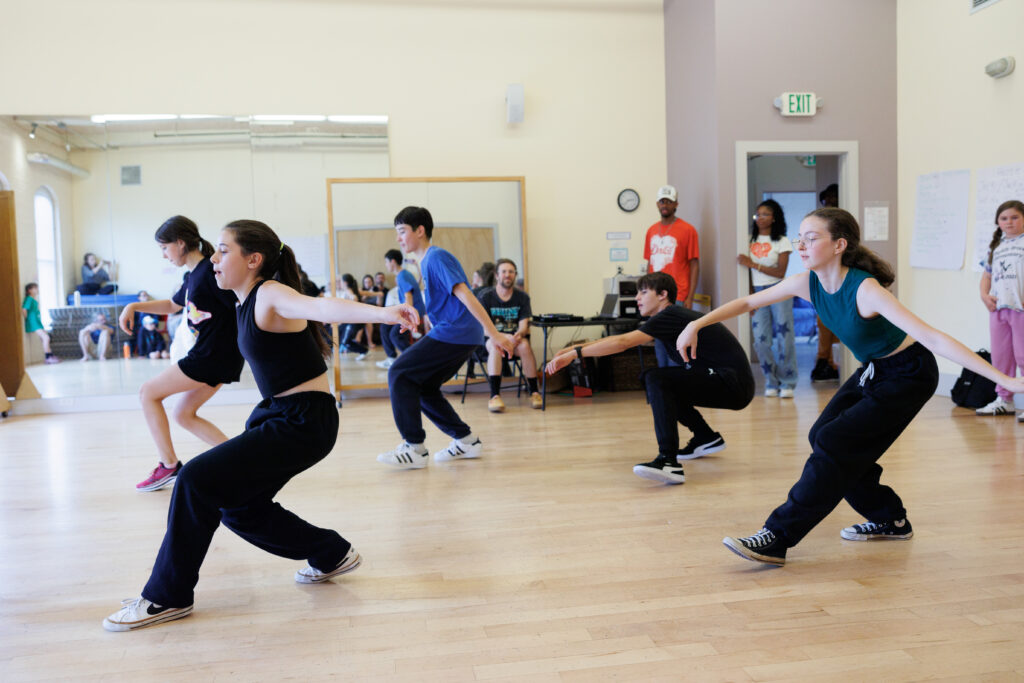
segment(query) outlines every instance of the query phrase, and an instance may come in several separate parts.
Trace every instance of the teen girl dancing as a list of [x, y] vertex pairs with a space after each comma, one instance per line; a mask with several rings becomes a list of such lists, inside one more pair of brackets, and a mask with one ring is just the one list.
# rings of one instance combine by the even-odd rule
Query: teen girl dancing
[[297, 583], [319, 583], [357, 568], [362, 560], [350, 543], [333, 530], [315, 527], [273, 501], [274, 496], [291, 478], [322, 460], [335, 445], [339, 419], [324, 360], [329, 351], [319, 323], [337, 324], [375, 322], [413, 328], [420, 321], [415, 309], [405, 304], [385, 308], [332, 298], [315, 298], [302, 295], [294, 254], [266, 224], [242, 219], [226, 225], [212, 261], [219, 286], [234, 293], [239, 300], [237, 345], [250, 365], [263, 399], [251, 413], [243, 433], [196, 457], [183, 467], [173, 490], [166, 533], [149, 580], [139, 598], [130, 600], [102, 623], [108, 631], [126, 631], [184, 617], [193, 611], [193, 590], [214, 532], [221, 523], [255, 546], [282, 557], [309, 562], [295, 574]]
[[185, 322], [195, 342], [186, 357], [143, 384], [140, 390], [140, 400], [149, 430], [156, 444], [159, 462], [147, 478], [136, 485], [138, 491], [154, 491], [173, 484], [182, 467], [173, 446], [163, 400], [174, 394], [182, 394], [172, 414], [176, 422], [212, 447], [227, 441], [225, 434], [209, 421], [197, 415], [198, 409], [216, 393], [222, 384], [238, 381], [244, 362], [236, 344], [235, 293], [217, 287], [210, 258], [214, 252], [213, 245], [201, 238], [196, 223], [181, 215], [167, 219], [156, 232], [155, 237], [164, 257], [176, 266], [186, 266], [188, 270], [180, 290], [169, 300], [139, 301], [128, 304], [120, 315], [119, 326], [131, 335], [137, 312], [169, 315], [185, 309]]
[[838, 390], [808, 433], [812, 452], [797, 483], [791, 488], [787, 501], [772, 512], [760, 531], [749, 537], [722, 539], [728, 548], [748, 560], [784, 565], [787, 549], [794, 546], [844, 499], [868, 521], [841, 530], [843, 540], [907, 540], [914, 534], [902, 501], [892, 489], [880, 483], [882, 468], [876, 463], [935, 392], [939, 374], [932, 351], [995, 381], [1013, 392], [1024, 390], [1024, 379], [1008, 377], [950, 336], [926, 324], [906, 308], [886, 289], [895, 279], [890, 266], [860, 244], [860, 229], [853, 215], [836, 207], [812, 211], [802, 222], [796, 248], [808, 271], [788, 278], [773, 287], [733, 301], [690, 323], [678, 337], [677, 346], [684, 360], [696, 357], [698, 332], [702, 327], [796, 296], [811, 301], [826, 327], [833, 330], [863, 364]]

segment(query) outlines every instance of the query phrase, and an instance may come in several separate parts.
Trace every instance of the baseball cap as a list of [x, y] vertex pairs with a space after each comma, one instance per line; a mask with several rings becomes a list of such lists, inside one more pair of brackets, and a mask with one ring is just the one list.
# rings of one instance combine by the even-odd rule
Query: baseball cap
[[155, 318], [151, 316], [147, 315], [142, 318], [142, 325], [148, 325], [153, 324], [154, 326], [157, 322]]
[[674, 202], [677, 201], [677, 191], [673, 186], [667, 185], [661, 187], [658, 191], [656, 201], [663, 199], [667, 199]]

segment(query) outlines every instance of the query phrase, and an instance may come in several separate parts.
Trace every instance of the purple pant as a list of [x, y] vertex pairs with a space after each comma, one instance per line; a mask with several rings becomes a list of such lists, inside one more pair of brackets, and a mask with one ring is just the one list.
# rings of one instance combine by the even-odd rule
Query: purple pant
[[[1011, 377], [1016, 376], [1018, 366], [1024, 371], [1024, 311], [1018, 311], [1004, 308], [990, 313], [989, 325], [990, 331], [992, 364], [995, 368]], [[997, 385], [997, 394], [1006, 401], [1012, 402], [1013, 394], [1001, 386]]]

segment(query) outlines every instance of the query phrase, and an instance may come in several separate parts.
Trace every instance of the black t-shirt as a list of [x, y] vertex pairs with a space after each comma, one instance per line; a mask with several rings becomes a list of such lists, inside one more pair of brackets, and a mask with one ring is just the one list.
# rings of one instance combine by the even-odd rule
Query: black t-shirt
[[186, 357], [179, 362], [179, 366], [188, 377], [214, 386], [221, 383], [238, 381], [244, 361], [237, 345], [236, 305], [237, 300], [233, 291], [220, 289], [216, 283], [209, 258], [203, 258], [192, 271], [186, 274], [180, 289], [172, 298], [175, 303], [184, 307], [184, 316], [189, 332], [195, 337], [195, 343]]
[[[740, 376], [751, 375], [749, 360], [735, 336], [721, 323], [715, 323], [700, 330], [698, 338], [697, 357], [690, 365], [717, 369], [730, 368]], [[685, 365], [675, 345], [679, 335], [690, 322], [701, 317], [701, 314], [677, 305], [671, 305], [641, 324], [638, 330], [663, 343], [671, 359], [681, 365]]]
[[486, 287], [476, 296], [487, 312], [498, 331], [507, 334], [514, 334], [518, 329], [519, 320], [532, 317], [529, 295], [521, 290], [513, 288], [512, 294], [508, 301], [502, 300], [494, 287]]

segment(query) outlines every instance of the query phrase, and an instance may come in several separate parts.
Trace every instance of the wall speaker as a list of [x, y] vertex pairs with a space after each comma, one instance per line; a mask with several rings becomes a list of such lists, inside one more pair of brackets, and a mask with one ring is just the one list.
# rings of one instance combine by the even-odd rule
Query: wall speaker
[[522, 123], [524, 120], [524, 86], [521, 84], [508, 84], [506, 92], [506, 109], [507, 123], [512, 124]]

